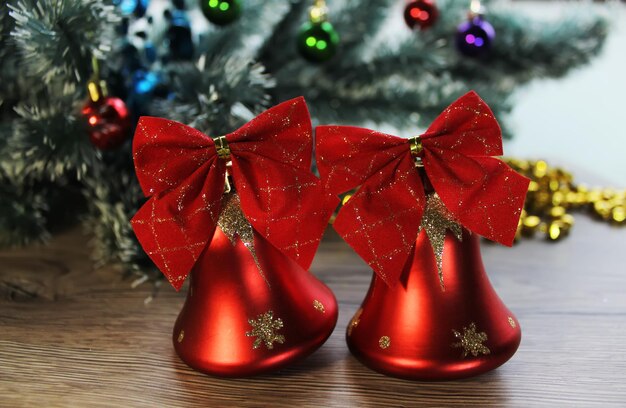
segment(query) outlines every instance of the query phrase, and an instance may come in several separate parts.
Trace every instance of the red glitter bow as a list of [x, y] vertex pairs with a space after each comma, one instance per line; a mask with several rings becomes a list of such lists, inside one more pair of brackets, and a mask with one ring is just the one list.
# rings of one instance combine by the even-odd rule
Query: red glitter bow
[[529, 181], [515, 172], [495, 156], [502, 155], [501, 130], [489, 107], [475, 92], [469, 92], [450, 105], [433, 123], [427, 131], [418, 137], [405, 139], [361, 128], [338, 126], [319, 126], [316, 131], [317, 166], [328, 189], [338, 194], [359, 186], [358, 190], [341, 209], [333, 225], [339, 233], [388, 285], [397, 281], [410, 254], [419, 231], [426, 203], [424, 187], [416, 166], [416, 159], [423, 168], [433, 188], [456, 221], [471, 231], [508, 246], [512, 245]]
[[255, 230], [305, 269], [309, 267], [328, 220], [337, 203], [337, 199], [323, 189], [322, 182], [311, 173], [312, 131], [310, 119], [304, 99], [300, 97], [280, 104], [266, 111], [236, 131], [214, 140], [197, 130], [174, 121], [151, 117], [140, 117], [133, 144], [134, 162], [138, 179], [145, 195], [151, 197], [140, 209], [131, 221], [134, 231], [145, 251], [177, 290], [181, 287], [185, 278], [213, 236], [221, 209], [228, 160], [232, 161], [232, 175], [244, 214]]

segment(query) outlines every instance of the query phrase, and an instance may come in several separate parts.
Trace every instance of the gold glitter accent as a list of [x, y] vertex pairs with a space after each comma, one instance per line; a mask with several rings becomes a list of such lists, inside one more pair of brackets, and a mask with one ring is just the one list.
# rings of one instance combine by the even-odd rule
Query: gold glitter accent
[[245, 333], [246, 336], [251, 337], [256, 337], [252, 347], [254, 349], [258, 349], [263, 342], [267, 349], [273, 349], [273, 343], [275, 342], [283, 344], [285, 340], [284, 335], [276, 334], [275, 331], [283, 328], [283, 321], [279, 318], [274, 320], [272, 311], [271, 310], [263, 314], [258, 315], [256, 319], [249, 319], [248, 322], [253, 328], [252, 330]]
[[453, 215], [445, 206], [437, 194], [428, 194], [426, 206], [419, 231], [423, 228], [425, 231], [431, 244], [436, 260], [439, 277], [440, 281], [441, 289], [445, 291], [443, 271], [442, 265], [443, 259], [443, 254], [446, 232], [448, 228], [460, 242], [462, 239], [462, 227], [454, 219]]
[[515, 320], [510, 316], [508, 317], [508, 321], [509, 325], [513, 328], [517, 328], [515, 327], [517, 326]]
[[178, 343], [181, 343], [183, 341], [184, 337], [184, 330], [181, 330], [179, 334], [177, 339]]
[[220, 136], [213, 139], [214, 141], [218, 156], [221, 159], [226, 159], [224, 160], [230, 159], [230, 154], [231, 154], [229, 146], [225, 136]]
[[382, 349], [387, 349], [390, 345], [390, 341], [391, 341], [389, 336], [381, 336], [379, 340], [379, 347]]
[[269, 287], [269, 285], [258, 259], [254, 245], [254, 237], [253, 228], [245, 216], [241, 208], [239, 196], [233, 192], [223, 196], [222, 209], [217, 224], [233, 245], [237, 242], [238, 237], [251, 254], [259, 272]]
[[362, 313], [363, 309], [361, 308], [360, 307], [351, 320], [348, 326], [348, 335], [349, 337], [352, 333], [353, 329], [357, 327], [360, 322], [360, 317]]
[[319, 301], [318, 300], [314, 300], [313, 303], [313, 307], [318, 311], [322, 313], [325, 313], [325, 309], [323, 304]]
[[475, 323], [471, 322], [469, 326], [463, 328], [463, 334], [453, 329], [452, 331], [455, 337], [461, 341], [452, 344], [452, 347], [459, 348], [463, 348], [463, 352], [462, 357], [467, 357], [470, 353], [475, 357], [481, 354], [486, 355], [490, 354], [490, 350], [483, 344], [488, 338], [486, 332], [477, 332], [477, 328]]

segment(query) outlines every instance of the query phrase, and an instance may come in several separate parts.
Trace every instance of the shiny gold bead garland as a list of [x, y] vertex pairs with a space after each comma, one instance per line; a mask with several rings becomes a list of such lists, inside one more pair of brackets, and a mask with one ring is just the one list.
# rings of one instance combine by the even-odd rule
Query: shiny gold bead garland
[[503, 159], [515, 170], [531, 179], [525, 205], [518, 224], [516, 241], [523, 237], [531, 237], [538, 232], [551, 241], [556, 241], [566, 236], [574, 225], [574, 217], [570, 214], [570, 210], [583, 210], [588, 212], [599, 219], [618, 225], [626, 225], [626, 190], [619, 191], [611, 188], [596, 188], [590, 189], [582, 184], [574, 184], [572, 174], [562, 168], [549, 166], [544, 160], [533, 161], [510, 158]]

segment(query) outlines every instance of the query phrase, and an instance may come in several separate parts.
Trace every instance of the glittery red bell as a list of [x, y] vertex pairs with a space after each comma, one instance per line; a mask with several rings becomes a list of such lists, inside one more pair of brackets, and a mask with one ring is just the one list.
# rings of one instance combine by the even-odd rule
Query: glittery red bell
[[238, 377], [254, 375], [279, 369], [310, 354], [324, 343], [336, 325], [338, 308], [334, 296], [328, 287], [273, 246], [255, 231], [249, 230], [254, 235], [252, 248], [251, 240], [233, 239], [232, 230], [241, 234], [242, 226], [220, 223], [210, 244], [192, 269], [187, 299], [174, 327], [173, 340], [176, 351], [182, 360], [196, 370], [219, 376]]
[[406, 265], [400, 280], [395, 286], [389, 287], [375, 274], [367, 295], [348, 327], [347, 342], [352, 353], [366, 365], [373, 369], [389, 375], [416, 380], [447, 380], [473, 376], [496, 368], [511, 358], [518, 348], [521, 338], [519, 323], [498, 297], [485, 273], [481, 257], [478, 236], [460, 228], [457, 233], [461, 240], [451, 232], [446, 233], [443, 247], [442, 264], [443, 287], [437, 272], [437, 263], [427, 231], [422, 230], [417, 239], [413, 255]]

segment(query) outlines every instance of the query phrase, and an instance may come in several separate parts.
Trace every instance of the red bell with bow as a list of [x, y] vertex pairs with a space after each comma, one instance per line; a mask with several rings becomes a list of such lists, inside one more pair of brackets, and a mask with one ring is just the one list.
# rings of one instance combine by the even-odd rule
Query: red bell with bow
[[502, 155], [501, 131], [490, 109], [473, 91], [451, 104], [421, 136], [405, 139], [361, 128], [336, 126], [317, 127], [317, 163], [327, 188], [337, 194], [359, 187], [337, 215], [334, 227], [375, 272], [368, 294], [348, 327], [347, 342], [354, 355], [371, 368], [392, 375], [411, 379], [432, 380], [460, 378], [479, 374], [501, 365], [513, 355], [519, 345], [521, 334], [518, 322], [497, 296], [485, 274], [480, 254], [478, 235], [506, 245], [512, 244], [529, 182], [494, 156]]
[[275, 106], [232, 133], [214, 138], [179, 123], [159, 118], [145, 117], [140, 119], [133, 145], [136, 172], [144, 193], [150, 197], [130, 222], [143, 248], [176, 289], [180, 289], [186, 276], [191, 273], [188, 296], [174, 327], [173, 339], [176, 351], [187, 364], [200, 371], [221, 376], [247, 376], [277, 369], [309, 354], [322, 345], [334, 328], [337, 318], [337, 303], [331, 291], [307, 271], [337, 199], [325, 191], [320, 181], [311, 173], [312, 131], [306, 104], [301, 97]]

